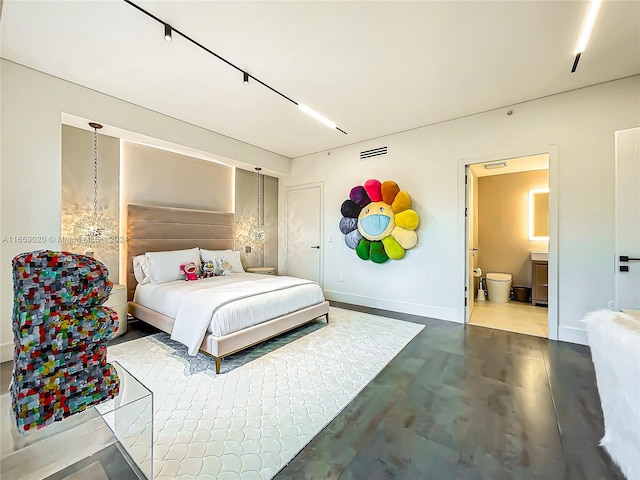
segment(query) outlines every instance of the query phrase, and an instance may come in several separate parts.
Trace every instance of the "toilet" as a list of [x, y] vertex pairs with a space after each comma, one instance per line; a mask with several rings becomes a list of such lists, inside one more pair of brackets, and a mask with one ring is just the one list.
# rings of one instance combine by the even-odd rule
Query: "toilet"
[[497, 303], [505, 303], [509, 301], [510, 295], [512, 278], [511, 274], [499, 273], [487, 273], [486, 278], [488, 293], [488, 300]]

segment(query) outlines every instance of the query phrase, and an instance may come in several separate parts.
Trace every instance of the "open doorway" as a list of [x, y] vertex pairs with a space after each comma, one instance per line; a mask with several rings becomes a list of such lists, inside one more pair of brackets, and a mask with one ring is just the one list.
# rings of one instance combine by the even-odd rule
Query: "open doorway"
[[468, 257], [467, 320], [470, 324], [542, 337], [549, 337], [549, 219], [549, 153], [477, 163], [466, 165], [466, 238]]

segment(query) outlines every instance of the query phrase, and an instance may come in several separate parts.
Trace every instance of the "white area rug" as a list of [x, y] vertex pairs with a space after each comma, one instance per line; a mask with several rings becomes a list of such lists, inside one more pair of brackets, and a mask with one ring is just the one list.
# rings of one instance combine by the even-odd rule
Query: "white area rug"
[[[109, 347], [108, 354], [109, 361], [117, 360], [154, 393], [154, 479], [270, 479], [283, 467], [367, 385], [424, 327], [416, 324], [340, 309], [330, 308], [330, 325], [315, 324], [315, 330], [247, 363], [240, 363], [225, 374], [215, 375], [213, 360], [201, 353], [194, 359], [186, 355], [186, 349], [162, 333]], [[257, 348], [269, 349], [270, 340]]]

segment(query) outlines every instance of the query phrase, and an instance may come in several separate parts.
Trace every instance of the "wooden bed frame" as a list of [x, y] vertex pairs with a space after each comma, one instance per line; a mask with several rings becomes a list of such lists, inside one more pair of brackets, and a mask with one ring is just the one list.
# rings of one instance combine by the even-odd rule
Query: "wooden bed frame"
[[[133, 296], [137, 282], [133, 273], [133, 257], [147, 252], [186, 249], [196, 247], [214, 250], [234, 249], [234, 213], [229, 213], [167, 207], [127, 205], [127, 282], [128, 310], [131, 315], [170, 334], [173, 328], [174, 322], [172, 318], [133, 302]], [[222, 358], [288, 331], [323, 316], [329, 321], [329, 302], [326, 301], [221, 337], [216, 337], [210, 334], [206, 335], [200, 347], [201, 351], [215, 358], [216, 373], [220, 373], [220, 367]]]

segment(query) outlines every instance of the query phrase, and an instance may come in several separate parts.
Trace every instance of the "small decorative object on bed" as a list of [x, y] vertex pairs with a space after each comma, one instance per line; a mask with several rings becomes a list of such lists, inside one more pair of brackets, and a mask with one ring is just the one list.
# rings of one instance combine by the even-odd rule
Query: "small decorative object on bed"
[[102, 263], [90, 257], [71, 253], [44, 250], [17, 255], [13, 260], [14, 304], [12, 319], [14, 336], [14, 367], [10, 391], [18, 429], [22, 433], [33, 428], [40, 428], [114, 397], [119, 391], [119, 379], [114, 368], [106, 362], [106, 343], [117, 327], [117, 314], [112, 310], [102, 306], [109, 296], [113, 284], [108, 278], [108, 271]]
[[181, 273], [185, 276], [185, 280], [188, 281], [198, 280], [200, 277], [198, 273], [199, 270], [197, 264], [194, 262], [190, 262], [186, 264], [181, 264], [179, 268]]
[[345, 242], [348, 247], [356, 251], [357, 255], [364, 260], [370, 260], [376, 263], [385, 263], [388, 259], [399, 260], [405, 257], [405, 251], [416, 246], [418, 238], [415, 231], [419, 223], [418, 213], [411, 209], [411, 198], [407, 192], [401, 191], [398, 185], [392, 181], [386, 181], [382, 183], [374, 179], [370, 179], [365, 182], [364, 186], [355, 186], [350, 193], [350, 198], [344, 201], [341, 207], [342, 218], [339, 227], [341, 231], [345, 236]]
[[209, 261], [204, 261], [202, 265], [202, 278], [210, 278], [215, 276], [216, 268], [215, 262], [211, 260], [207, 260]]
[[601, 441], [602, 445], [629, 480], [640, 478], [640, 326], [640, 320], [624, 313], [603, 310], [590, 313], [583, 319], [587, 332], [592, 355], [604, 419], [605, 434]]
[[232, 267], [231, 263], [227, 261], [225, 257], [218, 257], [217, 259], [216, 257], [216, 262], [218, 274], [224, 276], [228, 276], [233, 274]]

